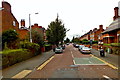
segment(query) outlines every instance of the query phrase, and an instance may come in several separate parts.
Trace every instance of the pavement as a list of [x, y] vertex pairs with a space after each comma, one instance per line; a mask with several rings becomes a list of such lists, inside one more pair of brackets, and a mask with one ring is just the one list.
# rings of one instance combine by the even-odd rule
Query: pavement
[[118, 55], [117, 55], [106, 53], [106, 56], [105, 57], [101, 57], [99, 54], [99, 51], [95, 50], [96, 49], [91, 49], [92, 55], [93, 55], [111, 64], [117, 67], [119, 66], [118, 63]]
[[1, 71], [0, 72], [2, 72], [2, 77], [5, 78], [10, 78], [14, 76], [22, 71], [27, 70], [33, 71], [39, 66], [45, 62], [47, 60], [54, 55], [54, 53], [52, 50], [48, 52], [45, 52], [39, 55], [29, 59], [21, 62], [9, 67], [4, 69]]

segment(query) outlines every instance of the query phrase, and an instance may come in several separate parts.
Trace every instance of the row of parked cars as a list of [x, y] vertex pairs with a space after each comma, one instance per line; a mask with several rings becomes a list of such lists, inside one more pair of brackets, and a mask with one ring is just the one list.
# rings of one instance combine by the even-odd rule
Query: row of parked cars
[[90, 48], [83, 45], [75, 44], [72, 45], [77, 48], [78, 48], [78, 50], [82, 53], [89, 53], [90, 54], [91, 53], [91, 49]]

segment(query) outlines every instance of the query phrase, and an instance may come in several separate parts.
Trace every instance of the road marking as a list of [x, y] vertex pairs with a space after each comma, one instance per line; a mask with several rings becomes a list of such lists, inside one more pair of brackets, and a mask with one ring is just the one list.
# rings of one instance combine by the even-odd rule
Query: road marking
[[93, 57], [94, 57], [103, 62], [114, 69], [118, 69], [118, 68], [107, 62], [91, 54], [89, 54]]
[[40, 70], [44, 68], [54, 57], [55, 56], [53, 56], [49, 59], [39, 67], [38, 66], [37, 70]]
[[11, 78], [23, 78], [31, 72], [33, 71], [31, 70], [24, 70], [14, 76]]
[[74, 58], [73, 60], [73, 64], [76, 65]]
[[103, 77], [109, 80], [113, 80], [111, 78], [105, 75], [103, 75]]
[[89, 63], [92, 63], [90, 60]]
[[73, 53], [72, 55], [72, 50], [71, 52], [72, 58], [74, 58]]

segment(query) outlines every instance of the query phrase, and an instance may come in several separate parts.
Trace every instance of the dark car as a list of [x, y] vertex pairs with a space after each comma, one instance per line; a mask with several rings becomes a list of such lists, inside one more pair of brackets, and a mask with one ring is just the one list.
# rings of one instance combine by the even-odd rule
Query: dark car
[[63, 48], [61, 49], [65, 49], [65, 45], [60, 46]]

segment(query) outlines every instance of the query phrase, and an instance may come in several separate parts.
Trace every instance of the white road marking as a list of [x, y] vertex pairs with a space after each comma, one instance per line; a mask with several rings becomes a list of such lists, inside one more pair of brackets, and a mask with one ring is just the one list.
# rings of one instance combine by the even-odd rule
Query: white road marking
[[90, 60], [89, 63], [92, 63]]
[[72, 55], [72, 50], [71, 52], [72, 58], [74, 58], [73, 53]]
[[109, 80], [113, 80], [111, 78], [105, 75], [103, 75], [103, 77]]

